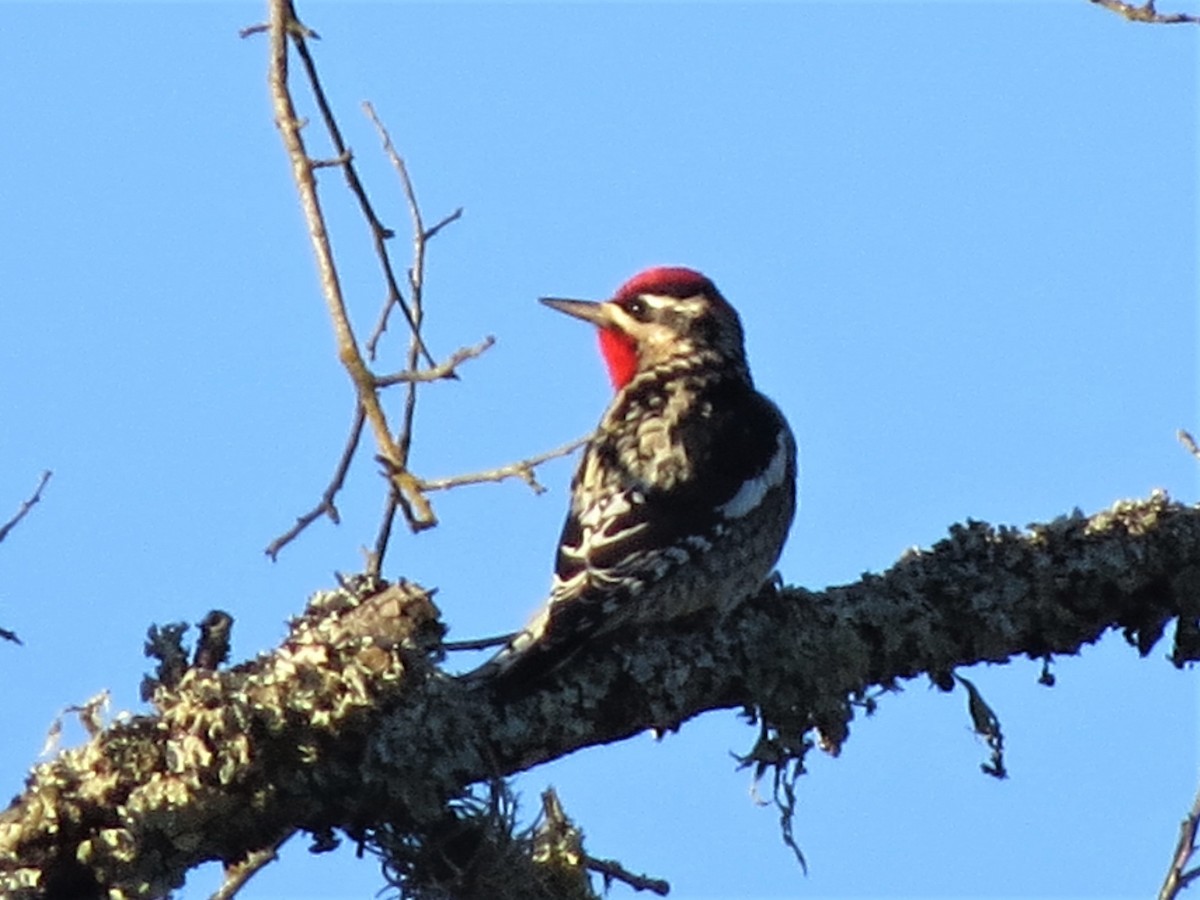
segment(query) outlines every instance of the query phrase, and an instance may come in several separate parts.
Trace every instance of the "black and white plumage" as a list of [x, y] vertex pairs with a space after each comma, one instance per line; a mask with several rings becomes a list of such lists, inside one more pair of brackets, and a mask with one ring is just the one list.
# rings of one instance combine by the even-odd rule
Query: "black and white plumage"
[[776, 406], [754, 388], [745, 357], [743, 333], [738, 315], [706, 277], [687, 268], [657, 268], [638, 274], [605, 303], [544, 298], [545, 304], [596, 325], [616, 394], [588, 445], [572, 482], [570, 506], [560, 540], [550, 596], [542, 612], [478, 673], [524, 683], [551, 673], [586, 642], [621, 627], [671, 621], [712, 606], [725, 611], [762, 587], [778, 558], [795, 510], [796, 445], [788, 424]]

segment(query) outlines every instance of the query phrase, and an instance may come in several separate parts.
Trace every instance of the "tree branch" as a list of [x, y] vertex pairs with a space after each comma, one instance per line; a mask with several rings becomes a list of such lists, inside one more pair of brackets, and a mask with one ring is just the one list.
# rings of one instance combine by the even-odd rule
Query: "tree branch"
[[437, 479], [422, 479], [420, 483], [423, 491], [443, 490], [460, 486], [499, 482], [514, 478], [518, 478], [525, 482], [535, 493], [541, 494], [546, 490], [536, 479], [536, 467], [553, 459], [569, 455], [587, 443], [593, 436], [589, 434], [545, 453], [489, 470]]
[[1200, 790], [1198, 790], [1188, 814], [1182, 822], [1180, 828], [1180, 834], [1166, 878], [1158, 896], [1158, 900], [1175, 900], [1190, 883], [1200, 879], [1200, 865], [1187, 869], [1188, 864], [1197, 851], [1197, 837], [1200, 830]]
[[1121, 0], [1089, 0], [1094, 4], [1117, 13], [1132, 22], [1159, 24], [1193, 24], [1200, 23], [1200, 16], [1191, 15], [1182, 13], [1159, 13], [1156, 8], [1155, 0], [1146, 0], [1143, 4], [1139, 5]]
[[[407, 167], [393, 145], [390, 135], [369, 102], [363, 102], [364, 112], [375, 126], [387, 155], [401, 181], [413, 228], [413, 262], [408, 274], [411, 308], [406, 311], [410, 325], [410, 340], [406, 365], [409, 372], [416, 371], [421, 345], [420, 331], [424, 318], [424, 274], [426, 249], [430, 235], [425, 228], [422, 214]], [[395, 489], [389, 495], [374, 549], [369, 555], [370, 571], [379, 575], [390, 537], [392, 524], [397, 508], [402, 508], [410, 524], [416, 524], [403, 490]], [[397, 460], [402, 467], [407, 465], [411, 449], [418, 382], [411, 380], [407, 382], [401, 427], [396, 439]], [[386, 326], [389, 306], [385, 306], [375, 333], [380, 335]], [[459, 209], [447, 222], [457, 218], [462, 213]], [[385, 459], [385, 465], [391, 464], [393, 460]]]
[[[27, 499], [23, 501], [16, 514], [7, 521], [0, 525], [0, 543], [4, 540], [9, 534], [25, 517], [41, 499], [42, 492], [52, 475], [52, 471], [46, 470], [42, 474], [34, 491]], [[0, 640], [5, 640], [19, 645], [23, 642], [14, 631], [0, 626]]]
[[320, 516], [325, 515], [335, 524], [340, 523], [340, 514], [335, 503], [337, 495], [342, 489], [350, 466], [359, 444], [365, 420], [365, 415], [362, 405], [356, 401], [354, 416], [342, 454], [329, 483], [316, 506], [297, 518], [293, 526], [270, 543], [264, 552], [273, 562], [277, 560], [279, 552]]
[[1177, 438], [1186, 450], [1198, 461], [1200, 461], [1200, 445], [1198, 445], [1195, 438], [1187, 431], [1180, 428], [1177, 432]]
[[[316, 37], [310, 30], [293, 32], [293, 43], [306, 73], [311, 89], [341, 166], [349, 189], [357, 201], [371, 232], [374, 247], [388, 291], [385, 309], [400, 308], [412, 334], [416, 335], [420, 351], [430, 365], [434, 364], [432, 356], [420, 340], [418, 327], [397, 283], [386, 243], [395, 233], [382, 223], [368, 197], [353, 162], [353, 155], [346, 145], [317, 71], [315, 62], [308, 48], [305, 37]], [[367, 345], [369, 356], [374, 360], [376, 339], [374, 335]]]
[[52, 476], [52, 472], [48, 470], [43, 472], [33, 493], [25, 500], [21, 504], [16, 514], [0, 526], [0, 542], [7, 538], [8, 534], [20, 523], [36, 504], [40, 502], [42, 493], [46, 485]]
[[[319, 279], [334, 329], [339, 359], [348, 372], [376, 441], [379, 454], [387, 460], [393, 486], [413, 513], [412, 522], [414, 528], [432, 527], [437, 521], [432, 509], [406, 466], [407, 453], [393, 437], [375, 385], [374, 377], [363, 359], [348, 314], [313, 174], [313, 162], [307, 152], [301, 133], [303, 123], [297, 116], [288, 85], [288, 36], [300, 46], [305, 38], [293, 28], [296, 21], [292, 4], [287, 0], [271, 0], [269, 21], [270, 53], [269, 82], [277, 124], [288, 155], [317, 263]], [[414, 350], [410, 356], [409, 369], [415, 368], [420, 345], [414, 336]], [[420, 328], [420, 313], [414, 302], [413, 315], [414, 328]]]
[[444, 361], [425, 369], [411, 370], [376, 377], [376, 386], [383, 388], [402, 383], [428, 382], [432, 381], [457, 378], [457, 369], [462, 363], [480, 356], [495, 344], [495, 338], [489, 335], [476, 345], [460, 348]]
[[833, 751], [846, 739], [854, 712], [871, 690], [924, 674], [951, 686], [955, 667], [1025, 655], [1035, 659], [1076, 652], [1116, 628], [1145, 656], [1175, 621], [1174, 664], [1200, 659], [1200, 508], [1177, 505], [1158, 492], [1146, 500], [1122, 502], [1090, 518], [1075, 514], [1024, 530], [967, 522], [928, 551], [909, 553], [884, 574], [820, 592], [769, 588], [720, 623], [700, 616], [674, 626], [613, 632], [582, 651], [557, 679], [526, 695], [502, 697], [491, 682], [470, 683], [441, 675], [435, 667], [442, 632], [428, 594], [412, 584], [386, 587], [358, 581], [317, 597], [277, 650], [228, 671], [188, 671], [176, 687], [155, 692], [153, 713], [115, 723], [89, 741], [35, 768], [22, 795], [0, 817], [0, 893], [7, 897], [153, 897], [179, 886], [189, 868], [208, 858], [235, 863], [298, 827], [323, 834], [340, 827], [360, 837], [380, 822], [401, 830], [444, 819], [446, 806], [472, 782], [489, 781], [586, 747], [625, 738], [647, 729], [670, 730], [707, 709], [742, 708], [762, 723], [762, 736], [747, 760], [763, 772], [801, 758], [815, 729]]

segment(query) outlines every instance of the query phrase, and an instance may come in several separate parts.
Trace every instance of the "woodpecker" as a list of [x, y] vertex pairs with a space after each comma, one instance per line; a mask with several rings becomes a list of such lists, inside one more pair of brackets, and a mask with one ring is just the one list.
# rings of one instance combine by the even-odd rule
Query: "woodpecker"
[[706, 276], [685, 267], [659, 267], [640, 272], [603, 303], [542, 297], [547, 306], [595, 325], [615, 395], [588, 444], [572, 481], [570, 506], [560, 538], [550, 596], [542, 611], [490, 661], [473, 674], [524, 684], [549, 674], [587, 642], [620, 627], [669, 622], [715, 606], [722, 614], [760, 589], [771, 574], [791, 524], [795, 508], [796, 444], [787, 422], [775, 404], [755, 389], [745, 355], [743, 330], [738, 314]]

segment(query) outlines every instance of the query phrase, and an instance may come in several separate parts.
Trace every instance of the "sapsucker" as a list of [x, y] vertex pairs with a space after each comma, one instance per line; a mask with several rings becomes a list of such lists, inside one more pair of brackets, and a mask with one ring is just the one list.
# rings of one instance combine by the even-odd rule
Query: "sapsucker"
[[547, 306], [594, 324], [616, 394], [585, 450], [571, 485], [571, 502], [559, 544], [551, 593], [542, 611], [489, 662], [474, 673], [524, 683], [550, 673], [589, 640], [621, 627], [668, 622], [707, 608], [726, 610], [763, 587], [778, 558], [794, 514], [797, 464], [795, 438], [777, 406], [755, 389], [745, 357], [743, 331], [738, 315], [708, 278], [688, 268], [662, 267], [640, 272], [605, 302], [542, 298]]

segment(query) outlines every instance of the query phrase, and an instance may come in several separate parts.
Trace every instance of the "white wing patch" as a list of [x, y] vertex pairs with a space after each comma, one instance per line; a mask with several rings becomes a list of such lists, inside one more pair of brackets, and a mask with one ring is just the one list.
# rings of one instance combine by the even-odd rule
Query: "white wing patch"
[[748, 514], [760, 505], [768, 491], [780, 486], [785, 477], [789, 455], [789, 448], [786, 434], [781, 431], [777, 439], [777, 449], [766, 469], [760, 474], [744, 483], [733, 497], [717, 510], [726, 518], [739, 518]]
[[649, 522], [642, 521], [619, 530], [613, 530], [624, 516], [646, 501], [641, 491], [612, 492], [596, 499], [578, 515], [581, 534], [577, 545], [560, 547], [560, 554], [580, 564], [583, 568], [564, 581], [556, 574], [552, 581], [550, 605], [571, 599], [589, 587], [620, 586], [624, 580], [621, 574], [600, 569], [591, 564], [592, 556], [615, 544], [619, 544], [649, 528]]

